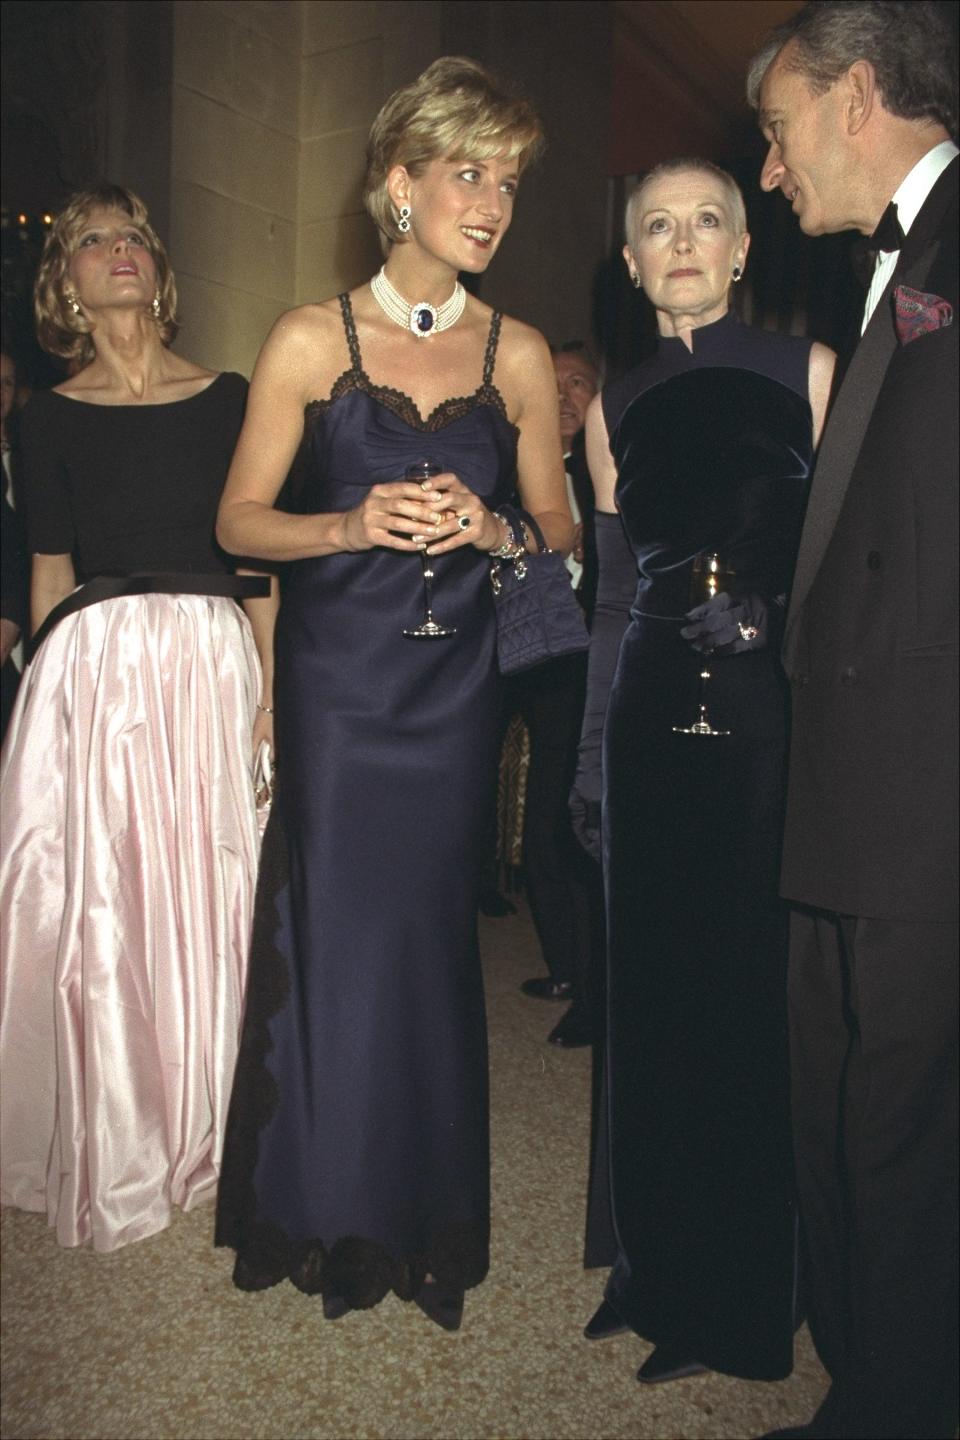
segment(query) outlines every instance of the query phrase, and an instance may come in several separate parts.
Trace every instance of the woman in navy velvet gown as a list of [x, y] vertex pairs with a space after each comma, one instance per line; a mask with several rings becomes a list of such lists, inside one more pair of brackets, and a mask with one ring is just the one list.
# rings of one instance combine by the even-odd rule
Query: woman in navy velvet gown
[[[788, 714], [785, 682], [778, 662], [779, 626], [794, 564], [811, 461], [829, 390], [834, 355], [810, 340], [765, 333], [742, 324], [728, 311], [730, 287], [742, 276], [749, 244], [742, 198], [733, 178], [703, 162], [678, 161], [657, 167], [628, 204], [626, 262], [656, 308], [660, 338], [656, 356], [604, 390], [587, 417], [588, 458], [596, 489], [601, 571], [580, 766], [573, 801], [581, 830], [599, 846], [590, 811], [602, 797], [602, 846], [608, 911], [608, 1015], [604, 1152], [608, 1153], [612, 1230], [594, 1210], [586, 1260], [613, 1266], [603, 1303], [585, 1331], [592, 1340], [630, 1329], [656, 1346], [637, 1377], [648, 1384], [710, 1368], [747, 1378], [777, 1379], [790, 1372], [795, 1314], [795, 1226], [787, 1085], [786, 992], [786, 907], [777, 898]], [[712, 552], [735, 573], [713, 599], [690, 610], [694, 559]], [[700, 672], [707, 668], [707, 716], [716, 735], [689, 733], [699, 714]]]
[[[489, 555], [505, 546], [505, 527], [494, 512], [517, 488], [554, 548], [571, 543], [551, 357], [540, 335], [464, 294], [456, 275], [483, 273], [508, 230], [520, 174], [541, 141], [536, 116], [472, 61], [445, 58], [388, 101], [371, 130], [365, 202], [385, 241], [384, 271], [351, 293], [290, 312], [277, 322], [257, 362], [245, 424], [221, 509], [218, 535], [229, 550], [292, 563], [278, 622], [275, 707], [279, 788], [265, 838], [246, 1019], [232, 1104], [219, 1202], [217, 1240], [236, 1249], [235, 1284], [256, 1290], [288, 1277], [307, 1293], [321, 1293], [328, 1317], [376, 1304], [391, 1288], [450, 1329], [458, 1325], [463, 1290], [482, 1281], [488, 1266], [489, 1178], [485, 1017], [475, 922], [484, 813], [495, 776], [499, 697]], [[307, 483], [296, 516], [271, 508], [302, 440]], [[423, 547], [435, 572], [433, 612], [452, 637], [410, 639], [424, 614]], [[423, 484], [402, 477], [421, 461], [440, 468]]]

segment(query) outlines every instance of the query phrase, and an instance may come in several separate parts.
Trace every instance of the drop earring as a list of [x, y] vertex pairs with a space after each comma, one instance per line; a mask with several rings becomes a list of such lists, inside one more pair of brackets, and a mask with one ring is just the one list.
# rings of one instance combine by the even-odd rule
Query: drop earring
[[76, 293], [72, 291], [67, 291], [65, 296], [68, 307], [75, 316], [81, 315], [81, 308]]
[[641, 287], [641, 279], [638, 272], [631, 272], [631, 281], [634, 288], [640, 291]]
[[404, 234], [408, 233], [411, 228], [410, 221], [411, 209], [407, 204], [400, 207], [397, 225], [398, 230]]
[[159, 322], [161, 315], [161, 305], [159, 293], [156, 293], [151, 304], [151, 309], [152, 315], [155, 321]]
[[734, 283], [739, 283], [743, 275], [743, 268], [738, 264], [734, 264], [732, 271], [732, 279]]

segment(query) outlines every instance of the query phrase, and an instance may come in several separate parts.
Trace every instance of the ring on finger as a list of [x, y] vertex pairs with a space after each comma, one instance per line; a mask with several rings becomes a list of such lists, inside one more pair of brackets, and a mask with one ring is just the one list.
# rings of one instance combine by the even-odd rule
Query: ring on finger
[[457, 523], [458, 527], [462, 532], [470, 528], [472, 523], [470, 515], [462, 514], [457, 517]]

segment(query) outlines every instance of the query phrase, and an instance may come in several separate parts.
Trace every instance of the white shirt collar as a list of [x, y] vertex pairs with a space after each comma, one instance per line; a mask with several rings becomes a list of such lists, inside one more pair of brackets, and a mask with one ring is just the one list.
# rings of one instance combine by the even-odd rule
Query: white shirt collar
[[960, 153], [957, 146], [949, 139], [939, 143], [920, 158], [901, 183], [892, 198], [896, 204], [899, 221], [904, 234], [908, 233], [919, 212], [938, 178], [954, 157]]

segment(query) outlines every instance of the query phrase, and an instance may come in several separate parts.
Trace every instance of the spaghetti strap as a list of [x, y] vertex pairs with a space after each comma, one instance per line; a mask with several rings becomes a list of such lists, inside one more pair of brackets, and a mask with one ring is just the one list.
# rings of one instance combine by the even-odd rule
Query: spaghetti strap
[[343, 292], [338, 297], [341, 309], [346, 337], [353, 369], [357, 372], [362, 373], [363, 369], [360, 350], [350, 298], [348, 292]]
[[494, 371], [502, 317], [502, 312], [494, 312], [492, 316], [485, 350], [482, 382], [485, 387], [491, 385]]

